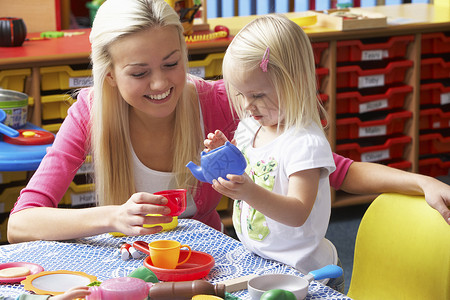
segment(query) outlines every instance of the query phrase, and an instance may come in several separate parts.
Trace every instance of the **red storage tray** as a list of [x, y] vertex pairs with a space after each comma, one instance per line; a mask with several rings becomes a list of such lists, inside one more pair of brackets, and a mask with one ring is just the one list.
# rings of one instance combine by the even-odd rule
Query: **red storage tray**
[[375, 143], [371, 145], [361, 145], [355, 142], [351, 143], [341, 144], [336, 146], [336, 152], [341, 155], [349, 158], [356, 161], [371, 162], [375, 162], [387, 160], [400, 158], [403, 156], [405, 147], [411, 143], [412, 138], [408, 136], [401, 136], [399, 137], [394, 137], [387, 139], [383, 139], [380, 144]]
[[420, 111], [420, 130], [433, 129], [446, 128], [450, 128], [450, 111], [448, 112], [443, 112], [441, 108], [431, 108], [429, 109], [424, 109]]
[[322, 58], [324, 50], [325, 50], [329, 47], [329, 43], [327, 42], [315, 42], [311, 43], [314, 55], [315, 64], [318, 65], [320, 65]]
[[[440, 82], [435, 82], [431, 83], [422, 83], [420, 87], [420, 104], [423, 105], [433, 104], [434, 105], [443, 105], [450, 104], [450, 86], [446, 86]], [[449, 83], [450, 84], [450, 80]]]
[[360, 113], [360, 114], [373, 111], [385, 110], [389, 110], [403, 107], [406, 96], [413, 91], [413, 87], [406, 85], [390, 87], [379, 87], [371, 89], [367, 89], [343, 92], [337, 92], [336, 114], [355, 113]]
[[358, 65], [337, 66], [336, 88], [362, 88], [377, 87], [399, 82], [403, 82], [407, 70], [414, 65], [411, 60], [402, 60], [398, 61], [392, 61], [386, 62], [385, 66], [383, 67], [364, 69]]
[[395, 160], [391, 162], [388, 162], [386, 165], [393, 168], [400, 169], [405, 171], [409, 171], [411, 168], [412, 164], [410, 161], [400, 160]]
[[423, 58], [421, 61], [421, 80], [431, 79], [435, 79], [450, 78], [450, 61], [447, 60], [441, 57], [433, 57], [429, 58]]
[[326, 76], [329, 74], [329, 70], [328, 68], [324, 68], [318, 67], [320, 68], [316, 68], [315, 71], [317, 79], [317, 89], [320, 91], [322, 87], [325, 76]]
[[370, 120], [364, 121], [357, 117], [344, 118], [336, 120], [336, 140], [346, 139], [350, 139], [390, 135], [404, 132], [405, 124], [412, 116], [412, 112], [408, 111], [401, 111], [399, 112], [393, 112], [388, 114], [382, 119]]
[[422, 39], [421, 50], [422, 54], [435, 54], [446, 53], [450, 52], [450, 36], [446, 35], [450, 33], [450, 32], [445, 33], [443, 32], [438, 32], [434, 33], [422, 34]]
[[352, 61], [356, 61], [379, 60], [393, 58], [405, 57], [408, 45], [414, 40], [414, 36], [410, 35], [406, 36], [396, 36], [381, 40], [377, 39], [347, 40], [337, 42], [337, 62]]
[[444, 161], [440, 158], [436, 157], [431, 157], [433, 158], [428, 158], [420, 159], [419, 162], [419, 173], [422, 174], [434, 177], [448, 175], [450, 171], [450, 160], [446, 161]]
[[419, 155], [436, 154], [446, 153], [450, 152], [450, 136], [444, 136], [439, 131], [434, 133], [430, 133], [420, 134], [419, 139]]

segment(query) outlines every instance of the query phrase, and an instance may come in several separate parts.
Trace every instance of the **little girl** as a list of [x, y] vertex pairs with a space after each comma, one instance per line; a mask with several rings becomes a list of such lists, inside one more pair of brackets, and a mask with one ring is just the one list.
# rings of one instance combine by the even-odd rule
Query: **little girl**
[[[235, 200], [233, 214], [233, 223], [238, 237], [247, 248], [260, 256], [276, 260], [292, 266], [304, 273], [332, 264], [338, 264], [336, 248], [325, 238], [331, 210], [329, 176], [335, 169], [332, 153], [321, 124], [320, 113], [322, 109], [317, 96], [314, 57], [308, 37], [298, 25], [281, 15], [267, 15], [252, 21], [237, 34], [226, 51], [223, 63], [223, 74], [229, 98], [241, 121], [234, 136], [237, 145], [246, 158], [248, 165], [244, 175], [227, 175], [227, 179], [220, 178], [212, 183], [215, 190]], [[214, 149], [227, 140], [221, 131], [209, 134], [205, 143], [206, 149]], [[343, 276], [334, 288], [343, 291]]]

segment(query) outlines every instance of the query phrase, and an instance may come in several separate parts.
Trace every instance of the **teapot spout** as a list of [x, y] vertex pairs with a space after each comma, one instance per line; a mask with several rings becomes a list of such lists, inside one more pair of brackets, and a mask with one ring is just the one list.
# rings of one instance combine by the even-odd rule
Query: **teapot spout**
[[196, 164], [191, 161], [185, 166], [191, 171], [191, 172], [196, 179], [203, 182], [207, 182], [207, 180], [205, 178], [201, 167], [196, 165]]

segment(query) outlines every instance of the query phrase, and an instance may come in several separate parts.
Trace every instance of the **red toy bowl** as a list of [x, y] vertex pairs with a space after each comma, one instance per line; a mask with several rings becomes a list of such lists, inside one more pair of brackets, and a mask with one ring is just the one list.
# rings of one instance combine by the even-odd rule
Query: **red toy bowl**
[[[203, 252], [197, 251], [192, 251], [191, 256], [187, 262], [183, 264], [176, 267], [176, 269], [166, 269], [160, 268], [153, 266], [150, 256], [146, 257], [143, 264], [155, 274], [159, 280], [164, 281], [188, 281], [200, 279], [208, 275], [215, 262], [214, 258], [209, 254]], [[179, 261], [183, 261], [187, 257], [189, 250], [181, 250], [180, 253]]]

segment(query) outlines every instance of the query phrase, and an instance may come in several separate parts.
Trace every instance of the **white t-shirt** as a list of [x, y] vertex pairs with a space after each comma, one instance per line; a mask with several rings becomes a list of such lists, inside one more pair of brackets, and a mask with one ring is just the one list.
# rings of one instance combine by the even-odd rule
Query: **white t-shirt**
[[241, 121], [235, 134], [237, 144], [246, 158], [248, 163], [246, 173], [259, 185], [278, 194], [287, 195], [289, 175], [299, 171], [315, 168], [321, 168], [318, 192], [313, 208], [305, 224], [300, 227], [293, 227], [282, 224], [260, 213], [243, 201], [236, 200], [234, 204], [233, 217], [233, 222], [237, 235], [243, 244], [251, 251], [263, 257], [279, 261], [294, 267], [305, 274], [311, 271], [335, 262], [336, 253], [325, 240], [331, 210], [330, 187], [328, 177], [335, 169], [335, 165], [329, 144], [322, 130], [315, 124], [311, 124], [307, 128], [297, 130], [293, 128], [289, 129], [269, 144], [256, 148], [252, 147], [256, 132], [260, 127], [259, 123], [250, 118]]

